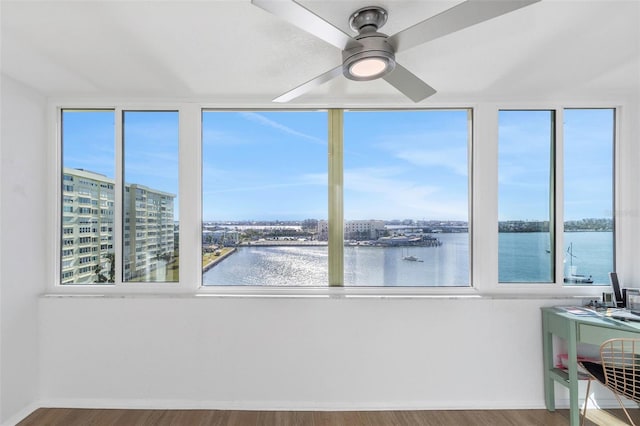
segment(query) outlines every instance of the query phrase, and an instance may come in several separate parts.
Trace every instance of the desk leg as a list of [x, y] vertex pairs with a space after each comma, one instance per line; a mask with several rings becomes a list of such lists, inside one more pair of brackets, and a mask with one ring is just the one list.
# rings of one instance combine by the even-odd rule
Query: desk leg
[[577, 371], [577, 344], [576, 327], [573, 322], [569, 322], [568, 325], [569, 326], [567, 343], [568, 349], [569, 396], [570, 400], [570, 426], [578, 426], [580, 422], [580, 413], [578, 401], [579, 381]]
[[544, 380], [545, 404], [548, 411], [555, 411], [555, 395], [554, 380], [551, 378], [549, 373], [554, 366], [553, 359], [553, 334], [549, 332], [548, 321], [548, 317], [545, 312], [543, 315], [543, 358]]

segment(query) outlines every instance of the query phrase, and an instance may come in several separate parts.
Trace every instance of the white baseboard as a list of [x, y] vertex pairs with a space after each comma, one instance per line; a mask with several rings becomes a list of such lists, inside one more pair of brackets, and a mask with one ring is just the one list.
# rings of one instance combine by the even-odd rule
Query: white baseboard
[[355, 402], [337, 401], [329, 402], [307, 401], [222, 401], [200, 400], [169, 400], [147, 399], [49, 399], [41, 402], [41, 407], [62, 408], [141, 409], [191, 409], [267, 411], [380, 411], [389, 410], [393, 411], [402, 410], [485, 410], [508, 409], [545, 409], [543, 401], [535, 402], [527, 401], [518, 403], [494, 401], [489, 405], [484, 401], [455, 401], [431, 403], [427, 401], [377, 402]]
[[10, 418], [4, 421], [0, 426], [14, 426], [18, 423], [23, 420], [35, 410], [42, 406], [38, 403], [32, 403], [25, 407], [17, 413]]

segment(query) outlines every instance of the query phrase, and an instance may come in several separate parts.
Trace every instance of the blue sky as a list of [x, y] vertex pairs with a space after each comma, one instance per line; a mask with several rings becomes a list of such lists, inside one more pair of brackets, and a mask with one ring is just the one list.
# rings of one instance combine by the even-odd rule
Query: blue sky
[[441, 111], [350, 112], [345, 114], [344, 158], [345, 174], [345, 219], [391, 219], [468, 220], [468, 123], [466, 110]]
[[550, 190], [549, 179], [551, 167], [550, 157], [551, 147], [552, 119], [553, 115], [550, 111], [500, 111], [499, 116], [499, 176], [499, 188], [498, 195], [500, 220], [549, 220], [549, 206]]
[[[124, 171], [126, 183], [136, 183], [176, 195], [174, 202], [174, 215], [178, 216], [178, 113], [174, 111], [149, 112], [139, 111], [127, 111], [124, 117]], [[79, 168], [102, 174], [113, 179], [115, 175], [115, 142], [114, 112], [110, 110], [102, 111], [65, 111], [63, 115], [63, 163], [65, 167]]]
[[63, 167], [80, 168], [102, 174], [113, 179], [115, 174], [114, 112], [110, 110], [102, 111], [64, 111], [62, 118], [63, 133], [62, 137], [63, 147]]
[[[550, 111], [500, 111], [499, 119], [499, 220], [549, 220], [549, 193], [550, 157], [552, 126], [552, 115]], [[564, 137], [564, 174], [556, 179], [564, 179], [564, 220], [612, 217], [613, 109], [566, 109], [564, 113], [563, 133]]]
[[[262, 219], [284, 219], [327, 218], [327, 112], [204, 112], [203, 117], [203, 207], [205, 220]], [[467, 111], [425, 112], [405, 111], [401, 112], [346, 112], [344, 122], [344, 197], [345, 219], [450, 219], [467, 220]]]
[[[310, 218], [327, 219], [327, 113], [323, 111], [210, 112], [203, 112], [203, 220], [294, 220]], [[468, 220], [468, 165], [467, 150], [468, 126], [466, 109], [438, 111], [346, 111], [344, 118], [344, 169], [345, 219], [393, 219]], [[499, 117], [499, 220], [543, 220], [548, 218], [548, 186], [551, 124], [549, 111], [502, 111]], [[613, 117], [612, 110], [565, 110], [565, 218], [611, 217], [611, 168]], [[128, 183], [137, 183], [178, 195], [178, 112], [126, 112], [124, 126], [125, 178]], [[66, 111], [63, 118], [63, 154], [65, 167], [82, 168], [114, 177], [114, 111], [75, 112]]]
[[240, 112], [204, 112], [203, 117], [203, 220], [288, 220], [312, 218], [326, 218], [327, 206], [326, 175], [327, 171], [327, 114], [323, 112], [274, 113]]
[[576, 220], [584, 218], [594, 218], [613, 217], [613, 163], [614, 113], [613, 109], [569, 109], [564, 112], [564, 175], [565, 197], [564, 212], [566, 220]]

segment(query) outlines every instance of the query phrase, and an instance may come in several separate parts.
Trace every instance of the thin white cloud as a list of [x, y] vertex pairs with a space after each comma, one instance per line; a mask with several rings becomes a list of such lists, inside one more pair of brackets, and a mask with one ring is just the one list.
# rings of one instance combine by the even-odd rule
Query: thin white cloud
[[428, 130], [419, 132], [391, 135], [385, 135], [384, 140], [375, 146], [387, 152], [390, 156], [407, 162], [413, 166], [435, 168], [439, 167], [450, 170], [458, 175], [468, 176], [467, 141], [468, 133], [464, 130], [442, 130], [438, 131]]
[[287, 134], [305, 139], [311, 142], [318, 144], [327, 145], [327, 141], [314, 136], [303, 133], [281, 124], [270, 119], [258, 113], [250, 112], [242, 112], [241, 115], [248, 120], [273, 128]]
[[344, 174], [345, 196], [345, 218], [357, 218], [368, 217], [380, 219], [414, 218], [437, 219], [468, 219], [468, 210], [465, 195], [461, 196], [452, 193], [439, 186], [422, 184], [398, 177], [401, 171], [394, 168], [362, 168], [358, 169], [345, 170]]
[[263, 191], [273, 189], [286, 188], [290, 187], [305, 186], [309, 183], [302, 181], [299, 182], [285, 183], [279, 183], [260, 185], [247, 186], [235, 187], [230, 187], [220, 188], [213, 190], [204, 192], [203, 195], [209, 195], [221, 193], [233, 193], [242, 192]]
[[453, 148], [449, 149], [441, 149], [433, 150], [425, 149], [406, 149], [400, 150], [393, 155], [398, 158], [420, 167], [443, 167], [448, 169], [459, 175], [464, 176], [468, 176], [468, 166], [467, 162], [466, 149], [460, 149]]

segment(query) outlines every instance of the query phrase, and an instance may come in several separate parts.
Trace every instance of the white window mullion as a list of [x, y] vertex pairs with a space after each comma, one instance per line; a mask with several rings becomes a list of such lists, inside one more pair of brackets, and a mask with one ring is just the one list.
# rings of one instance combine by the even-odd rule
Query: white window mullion
[[122, 284], [123, 280], [123, 262], [124, 222], [123, 215], [124, 209], [123, 205], [124, 185], [124, 167], [123, 124], [123, 108], [117, 107], [114, 112], [115, 150], [115, 174], [114, 197], [114, 219], [113, 242], [115, 253], [115, 285], [118, 286]]
[[496, 290], [498, 282], [498, 110], [496, 105], [482, 105], [474, 108], [473, 132], [472, 203], [472, 214], [470, 222], [471, 242], [471, 249], [472, 285], [479, 291], [490, 293]]
[[201, 109], [198, 104], [185, 104], [180, 107], [179, 132], [179, 238], [180, 253], [179, 278], [181, 291], [192, 292], [201, 285], [202, 277], [202, 255], [201, 251], [202, 243], [202, 172]]

